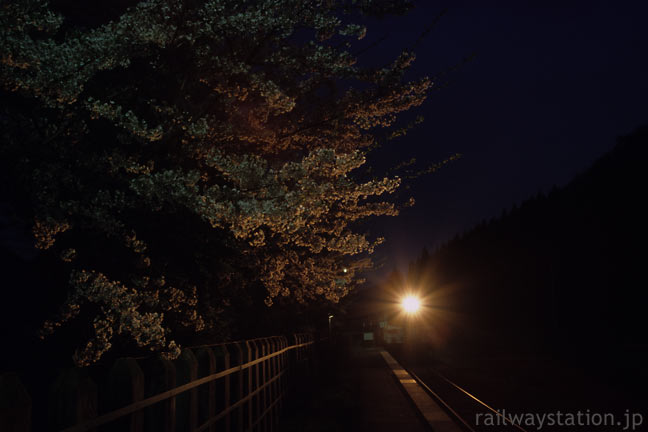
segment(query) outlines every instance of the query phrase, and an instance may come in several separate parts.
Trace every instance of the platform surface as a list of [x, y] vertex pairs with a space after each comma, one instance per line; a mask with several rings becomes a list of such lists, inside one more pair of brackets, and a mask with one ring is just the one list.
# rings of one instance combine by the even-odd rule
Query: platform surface
[[382, 348], [364, 348], [355, 352], [351, 361], [351, 366], [353, 370], [351, 377], [354, 390], [358, 397], [359, 412], [363, 425], [363, 430], [378, 432], [409, 432], [430, 431], [431, 429], [426, 422], [406, 393], [381, 354]]
[[380, 354], [383, 358], [385, 362], [416, 407], [417, 411], [422, 415], [432, 430], [436, 432], [462, 432], [457, 424], [423, 388], [387, 351], [381, 350]]

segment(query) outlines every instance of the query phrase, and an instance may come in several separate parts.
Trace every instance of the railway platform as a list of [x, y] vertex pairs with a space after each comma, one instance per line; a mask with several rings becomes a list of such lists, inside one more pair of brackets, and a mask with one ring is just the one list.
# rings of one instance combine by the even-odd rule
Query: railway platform
[[357, 395], [363, 429], [377, 432], [410, 431], [458, 432], [462, 431], [388, 352], [379, 347], [366, 347], [357, 350], [352, 354], [351, 365], [354, 373], [350, 374]]

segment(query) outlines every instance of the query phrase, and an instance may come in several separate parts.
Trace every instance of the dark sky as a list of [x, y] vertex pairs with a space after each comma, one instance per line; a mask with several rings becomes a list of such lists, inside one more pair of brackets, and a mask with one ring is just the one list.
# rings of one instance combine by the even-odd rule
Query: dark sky
[[[441, 10], [448, 10], [419, 46], [412, 76], [437, 75], [473, 53], [477, 56], [457, 71], [438, 80], [439, 87], [419, 111], [427, 117], [424, 125], [377, 156], [390, 164], [415, 156], [422, 165], [437, 162], [456, 152], [464, 156], [436, 173], [419, 179], [412, 184], [412, 193], [418, 204], [396, 218], [385, 218], [378, 223], [388, 242], [377, 252], [377, 258], [386, 260], [385, 271], [397, 266], [402, 268], [426, 246], [431, 249], [481, 221], [499, 215], [503, 210], [555, 185], [563, 185], [614, 145], [616, 136], [628, 133], [641, 124], [648, 122], [648, 66], [648, 1], [520, 1], [494, 2], [449, 0], [445, 3], [425, 0], [417, 3], [417, 8], [406, 16], [370, 22], [364, 45], [388, 35], [386, 41], [364, 54], [363, 61], [383, 63], [398, 54], [401, 48], [410, 46]], [[8, 238], [4, 229], [0, 234], [2, 243], [22, 244], [13, 235]]]
[[377, 58], [398, 52], [401, 46], [411, 46], [420, 32], [443, 8], [448, 10], [417, 50], [417, 61], [411, 76], [436, 75], [475, 52], [476, 58], [448, 77], [450, 83], [432, 94], [421, 110], [426, 119], [425, 124], [380, 156], [391, 161], [415, 156], [421, 162], [436, 162], [456, 152], [464, 154], [462, 158], [436, 173], [417, 180], [411, 189], [418, 205], [396, 218], [385, 219], [382, 223], [388, 241], [377, 255], [387, 259], [385, 270], [398, 266], [405, 270], [408, 261], [418, 255], [424, 245], [431, 249], [485, 219], [500, 215], [501, 211], [555, 185], [563, 185], [614, 146], [616, 137], [648, 122], [648, 24], [648, 2], [600, 1], [487, 2], [454, 0], [445, 4], [422, 0], [412, 13], [400, 19], [378, 22], [368, 28], [367, 43], [389, 33], [390, 39], [369, 54]]

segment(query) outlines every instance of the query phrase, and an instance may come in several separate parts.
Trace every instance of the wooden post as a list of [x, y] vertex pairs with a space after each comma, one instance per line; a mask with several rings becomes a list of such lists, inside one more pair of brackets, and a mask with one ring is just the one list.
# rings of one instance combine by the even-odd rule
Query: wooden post
[[[193, 432], [197, 424], [198, 403], [197, 398], [197, 387], [180, 394], [176, 397], [176, 432]], [[188, 383], [197, 379], [198, 364], [196, 358], [191, 349], [185, 348], [174, 362], [176, 369], [176, 387]]]
[[76, 368], [70, 368], [62, 370], [50, 388], [49, 401], [49, 427], [53, 430], [59, 430], [82, 423], [97, 416], [97, 386], [87, 374], [87, 370]]
[[[216, 393], [217, 384], [214, 380], [209, 383], [202, 385], [198, 388], [198, 425], [201, 425], [216, 415]], [[196, 357], [198, 364], [198, 378], [204, 377], [214, 374], [217, 369], [217, 360], [214, 351], [208, 347], [201, 347], [196, 350]], [[212, 424], [209, 429], [210, 432], [216, 432], [216, 424]]]
[[[144, 364], [144, 372], [146, 384], [146, 397], [150, 397], [176, 387], [176, 371], [173, 362], [158, 355], [147, 360]], [[174, 432], [176, 424], [176, 398], [172, 397], [146, 408], [144, 413], [145, 421], [144, 430], [148, 432]]]
[[[115, 363], [110, 371], [108, 386], [108, 402], [110, 410], [114, 410], [130, 404], [143, 398], [144, 392], [144, 375], [134, 358], [120, 358]], [[137, 432], [142, 432], [143, 420], [142, 412], [138, 411], [117, 420], [109, 424], [109, 429], [113, 431], [126, 432], [124, 431]]]
[[0, 375], [0, 431], [5, 432], [30, 432], [31, 426], [31, 399], [27, 391], [21, 382], [16, 373], [11, 372]]

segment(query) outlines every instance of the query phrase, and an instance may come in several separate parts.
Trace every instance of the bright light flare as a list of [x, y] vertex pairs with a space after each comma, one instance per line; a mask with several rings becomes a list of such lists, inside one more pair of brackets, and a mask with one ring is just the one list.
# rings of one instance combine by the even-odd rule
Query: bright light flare
[[421, 306], [421, 300], [417, 297], [412, 295], [408, 295], [402, 299], [401, 305], [406, 313], [410, 314], [414, 314], [418, 312]]

